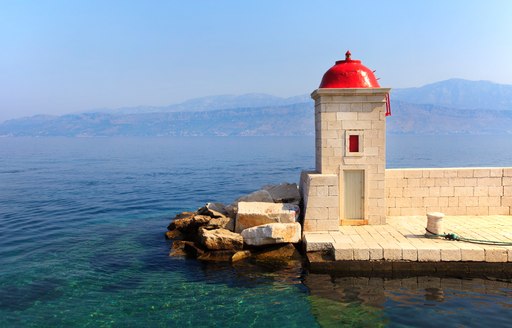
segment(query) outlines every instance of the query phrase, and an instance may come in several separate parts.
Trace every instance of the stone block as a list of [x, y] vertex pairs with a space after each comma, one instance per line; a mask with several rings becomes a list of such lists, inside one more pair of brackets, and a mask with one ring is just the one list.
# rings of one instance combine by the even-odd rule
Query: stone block
[[496, 186], [498, 187], [502, 185], [502, 179], [500, 178], [494, 177], [490, 177], [488, 178], [478, 178], [478, 186], [490, 186], [488, 187]]
[[512, 177], [503, 177], [502, 182], [503, 180], [503, 186], [512, 186]]
[[314, 251], [318, 251], [331, 250], [332, 246], [335, 241], [328, 233], [304, 233], [304, 240], [307, 252]]
[[339, 200], [337, 196], [312, 196], [308, 198], [308, 206], [317, 207], [321, 207], [334, 208], [339, 206]]
[[234, 233], [226, 229], [220, 229], [208, 230], [202, 227], [199, 230], [199, 237], [201, 244], [205, 246], [208, 250], [241, 250], [243, 247], [243, 243], [244, 241], [241, 235], [237, 233]]
[[272, 223], [244, 229], [241, 233], [244, 243], [255, 246], [284, 243], [298, 243], [301, 239], [301, 227], [300, 223], [296, 222], [294, 223]]
[[512, 177], [512, 168], [504, 168], [503, 171], [503, 176], [506, 177]]
[[454, 245], [443, 245], [443, 247], [441, 247], [441, 261], [461, 261], [462, 257], [460, 248], [459, 248]]
[[328, 208], [322, 207], [324, 208], [318, 208], [309, 206], [309, 203], [306, 209], [305, 216], [307, 219], [320, 220], [327, 219], [328, 217]]
[[356, 260], [363, 260], [368, 261], [370, 258], [370, 253], [368, 247], [363, 243], [358, 243], [356, 244], [352, 244], [353, 250], [353, 259]]
[[334, 252], [334, 256], [336, 261], [351, 260], [355, 259], [354, 258], [353, 248], [352, 248], [351, 244], [345, 243], [335, 243], [334, 245], [333, 243]]
[[483, 250], [485, 250], [485, 261], [488, 262], [507, 262], [508, 260], [508, 256], [507, 249], [505, 248], [493, 248], [487, 247]]
[[[483, 186], [477, 186], [475, 187], [474, 188], [474, 196], [482, 196], [486, 197], [489, 196], [489, 188], [491, 187]], [[490, 188], [494, 188], [496, 187], [492, 187]]]
[[499, 178], [503, 177], [503, 169], [501, 168], [492, 168], [488, 171], [490, 171], [490, 177], [499, 177]]
[[494, 197], [497, 196], [503, 196], [503, 187], [501, 186], [497, 187], [488, 187], [488, 196]]
[[506, 206], [501, 206], [497, 207], [492, 206], [488, 207], [488, 215], [510, 215], [510, 207]]
[[440, 187], [440, 196], [454, 196], [454, 187], [442, 187], [444, 186]]
[[489, 177], [490, 175], [490, 171], [489, 169], [475, 168], [474, 171], [474, 177]]
[[507, 196], [509, 197], [504, 196], [503, 198], [502, 196], [502, 206], [503, 206], [507, 207], [512, 206], [512, 196]]
[[338, 183], [338, 176], [334, 174], [310, 174], [309, 177], [309, 185], [312, 186], [335, 185], [339, 184]]
[[339, 224], [338, 220], [318, 220], [317, 223], [317, 227], [318, 231], [338, 231], [339, 229]]
[[418, 254], [418, 261], [423, 262], [439, 262], [441, 258], [441, 253], [440, 249], [433, 245], [415, 245], [417, 246]]
[[379, 243], [383, 250], [383, 256], [384, 260], [389, 261], [397, 261], [402, 260], [402, 250], [398, 244], [389, 242], [382, 242], [384, 243]]
[[238, 210], [236, 220], [235, 232], [240, 232], [248, 228], [269, 223], [292, 223], [296, 221], [300, 210], [298, 205], [291, 204], [287, 204], [259, 202], [238, 202]]
[[400, 243], [399, 246], [401, 247], [402, 251], [402, 259], [405, 261], [417, 261], [418, 259], [418, 257], [417, 248], [410, 244], [404, 243]]
[[462, 244], [458, 244], [461, 250], [461, 261], [470, 261], [481, 262], [485, 261], [485, 254], [484, 249], [475, 245], [460, 243]]
[[456, 187], [458, 186], [454, 187], [454, 196], [473, 196], [473, 188], [471, 187]]
[[512, 196], [512, 186], [505, 186], [504, 189], [503, 195], [506, 196]]
[[474, 169], [468, 168], [466, 169], [459, 169], [457, 172], [457, 176], [463, 178], [470, 178], [474, 177]]

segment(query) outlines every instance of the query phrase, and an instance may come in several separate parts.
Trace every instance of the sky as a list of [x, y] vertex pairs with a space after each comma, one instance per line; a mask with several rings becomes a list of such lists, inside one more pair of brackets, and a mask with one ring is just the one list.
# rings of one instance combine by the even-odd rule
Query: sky
[[116, 108], [142, 105], [163, 106], [202, 96], [226, 94], [265, 93], [285, 97], [310, 93], [317, 88], [324, 72], [349, 49], [353, 59], [359, 59], [376, 73], [381, 86], [394, 88], [415, 87], [452, 78], [489, 81], [512, 85], [512, 0], [379, 1], [336, 1], [266, 0], [252, 1], [228, 0], [144, 1], [114, 0], [54, 1], [48, 0], [0, 1], [0, 121], [38, 114], [58, 115], [102, 108]]

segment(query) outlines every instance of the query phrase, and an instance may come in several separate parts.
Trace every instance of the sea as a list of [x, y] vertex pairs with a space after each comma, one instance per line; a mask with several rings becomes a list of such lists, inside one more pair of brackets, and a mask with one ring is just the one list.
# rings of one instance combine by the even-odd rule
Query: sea
[[[230, 203], [239, 196], [257, 190], [263, 185], [298, 181], [300, 172], [314, 168], [314, 137], [183, 137], [113, 138], [2, 137], [0, 141], [0, 327], [495, 327], [510, 327], [512, 320], [512, 281], [489, 277], [347, 277], [313, 273], [303, 266], [275, 266], [255, 265], [249, 262], [235, 265], [205, 262], [168, 256], [170, 244], [164, 237], [167, 225], [178, 212], [198, 209], [207, 202]], [[421, 167], [512, 166], [512, 136], [406, 136], [388, 135], [387, 140], [387, 168]]]

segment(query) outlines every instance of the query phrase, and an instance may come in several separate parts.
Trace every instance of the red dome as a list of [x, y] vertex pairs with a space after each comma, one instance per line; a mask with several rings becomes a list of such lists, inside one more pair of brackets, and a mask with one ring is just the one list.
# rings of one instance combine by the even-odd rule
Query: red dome
[[380, 88], [380, 87], [374, 74], [370, 69], [363, 65], [362, 65], [360, 60], [352, 60], [350, 51], [347, 51], [345, 60], [336, 61], [336, 64], [325, 73], [320, 84], [320, 88]]

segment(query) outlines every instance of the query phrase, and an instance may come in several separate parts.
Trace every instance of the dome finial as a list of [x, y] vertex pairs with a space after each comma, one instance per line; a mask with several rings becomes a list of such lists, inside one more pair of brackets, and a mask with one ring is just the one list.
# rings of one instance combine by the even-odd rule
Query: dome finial
[[348, 49], [346, 53], [345, 54], [345, 58], [346, 56], [345, 60], [351, 60], [351, 53]]

